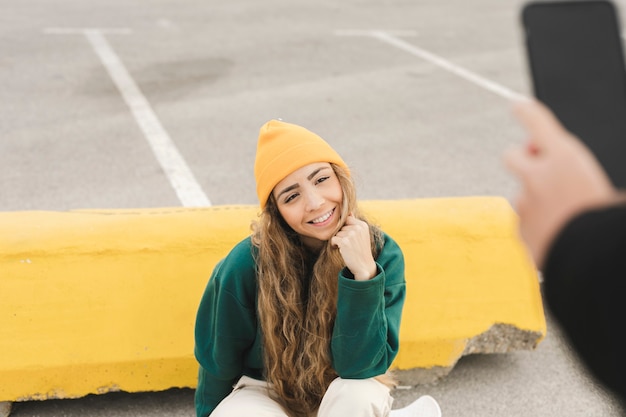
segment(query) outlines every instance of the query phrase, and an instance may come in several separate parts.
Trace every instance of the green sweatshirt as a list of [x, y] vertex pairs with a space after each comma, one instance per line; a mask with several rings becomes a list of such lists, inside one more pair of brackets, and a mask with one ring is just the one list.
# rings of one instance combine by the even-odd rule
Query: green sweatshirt
[[[251, 240], [247, 238], [234, 247], [226, 257], [216, 265], [202, 298], [197, 315], [195, 329], [195, 355], [200, 365], [195, 401], [197, 417], [207, 417], [230, 392], [235, 382], [243, 375], [263, 380], [262, 338], [257, 318], [257, 289], [256, 268]], [[341, 378], [352, 379], [365, 379], [385, 373], [398, 352], [400, 319], [405, 297], [404, 259], [400, 247], [388, 235], [384, 235], [384, 245], [376, 261], [378, 269], [378, 274], [369, 281], [356, 281], [348, 269], [344, 268], [339, 275], [337, 311], [330, 348], [334, 369]]]

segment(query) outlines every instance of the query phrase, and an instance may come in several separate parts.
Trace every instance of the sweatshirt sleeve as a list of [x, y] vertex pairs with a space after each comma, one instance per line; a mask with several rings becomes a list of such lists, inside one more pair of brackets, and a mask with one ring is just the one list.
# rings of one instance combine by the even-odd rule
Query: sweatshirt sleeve
[[610, 208], [583, 213], [570, 221], [557, 236], [548, 253], [544, 270], [544, 292], [549, 307], [583, 361], [598, 379], [626, 399], [626, 361], [623, 349], [623, 321], [626, 316], [626, 212], [626, 206], [617, 206]]
[[253, 344], [256, 332], [255, 289], [256, 281], [254, 264], [251, 260], [250, 246], [242, 243], [233, 249], [231, 253], [215, 267], [201, 300], [196, 319], [195, 332], [195, 355], [200, 365], [195, 400], [197, 417], [207, 417], [224, 397], [231, 392], [233, 385], [242, 374], [244, 353]]
[[399, 347], [399, 334], [401, 315], [406, 292], [404, 259], [400, 246], [385, 234], [384, 245], [376, 261], [378, 270], [378, 274], [369, 281], [355, 281], [347, 270], [343, 270], [339, 278], [337, 314], [331, 344], [331, 351], [334, 369], [341, 378], [363, 379], [385, 374], [397, 354]]

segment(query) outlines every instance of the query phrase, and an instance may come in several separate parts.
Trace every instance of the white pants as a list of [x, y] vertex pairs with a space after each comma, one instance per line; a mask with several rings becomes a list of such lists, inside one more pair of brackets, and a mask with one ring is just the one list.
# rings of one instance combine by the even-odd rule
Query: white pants
[[[389, 415], [393, 400], [388, 387], [374, 379], [357, 380], [336, 378], [330, 385], [321, 402], [319, 409], [312, 417], [385, 417]], [[210, 417], [287, 417], [287, 415], [279, 404], [268, 396], [268, 383], [244, 376], [238, 381], [230, 395], [220, 402]]]

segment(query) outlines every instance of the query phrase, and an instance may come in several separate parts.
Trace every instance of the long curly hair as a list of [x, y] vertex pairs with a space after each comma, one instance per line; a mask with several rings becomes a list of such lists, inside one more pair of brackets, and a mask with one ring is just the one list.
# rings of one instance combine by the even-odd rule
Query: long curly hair
[[[338, 250], [328, 242], [317, 256], [310, 254], [302, 244], [297, 234], [286, 224], [279, 212], [274, 198], [271, 194], [268, 202], [259, 219], [253, 226], [252, 241], [258, 249], [257, 259], [258, 277], [258, 314], [263, 336], [263, 349], [266, 380], [271, 384], [277, 401], [292, 416], [306, 416], [317, 409], [329, 385], [337, 375], [331, 364], [330, 343], [337, 310], [338, 275], [345, 264]], [[343, 200], [338, 230], [342, 227], [349, 213], [360, 219], [365, 220], [357, 209], [355, 185], [345, 170], [335, 164], [331, 164], [343, 191]], [[382, 242], [382, 232], [377, 227], [370, 225], [372, 248], [375, 259]]]

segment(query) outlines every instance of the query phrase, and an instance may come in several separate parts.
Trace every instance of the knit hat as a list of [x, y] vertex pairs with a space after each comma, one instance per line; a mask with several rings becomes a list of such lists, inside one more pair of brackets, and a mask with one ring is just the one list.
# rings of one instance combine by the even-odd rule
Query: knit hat
[[315, 162], [327, 162], [336, 164], [348, 170], [347, 165], [334, 149], [320, 137], [312, 132], [300, 126], [276, 120], [270, 120], [261, 127], [259, 136], [254, 170], [257, 186], [257, 193], [261, 207], [264, 208], [269, 197], [275, 186], [287, 176], [298, 169]]

